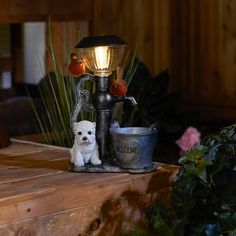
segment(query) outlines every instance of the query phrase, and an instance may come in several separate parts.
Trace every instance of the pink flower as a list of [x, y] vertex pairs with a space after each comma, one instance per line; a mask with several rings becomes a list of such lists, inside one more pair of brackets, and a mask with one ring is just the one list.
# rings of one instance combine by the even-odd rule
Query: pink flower
[[176, 143], [180, 148], [181, 149], [180, 154], [184, 154], [189, 150], [196, 144], [200, 142], [200, 138], [201, 134], [196, 128], [192, 127], [188, 127], [183, 134], [180, 139], [177, 140]]

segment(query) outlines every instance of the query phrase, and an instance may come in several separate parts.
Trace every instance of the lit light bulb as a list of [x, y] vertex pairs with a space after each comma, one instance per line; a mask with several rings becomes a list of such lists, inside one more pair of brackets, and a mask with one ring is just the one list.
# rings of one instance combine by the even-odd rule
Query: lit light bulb
[[100, 47], [95, 47], [95, 51], [96, 65], [97, 69], [107, 69], [109, 66], [110, 59], [109, 52], [109, 47], [107, 46], [98, 46]]

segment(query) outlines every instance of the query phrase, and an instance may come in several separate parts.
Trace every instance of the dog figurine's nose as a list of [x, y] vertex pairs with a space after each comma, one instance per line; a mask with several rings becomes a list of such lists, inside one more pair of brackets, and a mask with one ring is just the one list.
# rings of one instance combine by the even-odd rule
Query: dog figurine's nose
[[87, 139], [87, 137], [84, 136], [83, 139], [85, 142]]

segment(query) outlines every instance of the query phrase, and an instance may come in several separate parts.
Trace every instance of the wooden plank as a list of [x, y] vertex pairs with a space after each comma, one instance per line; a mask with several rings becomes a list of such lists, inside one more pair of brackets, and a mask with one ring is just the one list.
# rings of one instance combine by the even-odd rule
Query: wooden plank
[[0, 159], [1, 157], [10, 156], [15, 156], [27, 154], [32, 153], [41, 152], [45, 150], [47, 150], [50, 148], [47, 146], [39, 145], [31, 143], [28, 143], [28, 145], [24, 145], [27, 143], [25, 142], [23, 142], [12, 139], [12, 145], [6, 148], [0, 149]]
[[[79, 173], [67, 171], [66, 167], [69, 162], [69, 154], [68, 149], [62, 148], [58, 148], [47, 145], [42, 145], [24, 141], [13, 141], [13, 145], [7, 150], [1, 151], [0, 168], [0, 235], [6, 236], [13, 235], [33, 235], [37, 236], [46, 235], [56, 236], [79, 235], [107, 235], [107, 231], [112, 235], [118, 235], [127, 231], [136, 223], [145, 221], [144, 209], [153, 204], [158, 200], [161, 200], [168, 205], [170, 198], [171, 183], [178, 170], [178, 167], [159, 164], [155, 172], [143, 174], [113, 173]], [[23, 150], [18, 154], [13, 151]]]
[[[2, 200], [0, 206], [0, 212], [4, 213], [4, 216], [0, 217], [0, 222], [23, 220], [35, 216], [72, 208], [76, 206], [84, 206], [104, 200], [111, 197], [116, 198], [125, 191], [128, 190], [132, 191], [138, 189], [139, 192], [147, 192], [158, 188], [170, 186], [171, 179], [169, 170], [165, 172], [163, 168], [161, 170], [151, 174], [140, 175], [120, 174], [89, 174], [67, 173], [63, 173], [47, 177], [45, 176], [35, 179], [30, 179], [14, 183], [14, 190], [9, 190], [10, 185], [8, 184], [1, 185], [1, 193], [0, 197]], [[55, 189], [56, 190], [42, 196], [43, 190], [45, 188], [51, 190]], [[36, 187], [39, 191], [40, 198], [33, 194]], [[26, 211], [31, 208], [30, 212]], [[27, 197], [27, 201], [23, 200]], [[59, 200], [60, 205], [57, 204]], [[42, 192], [40, 191], [42, 187]]]
[[[144, 209], [153, 205], [157, 200], [164, 199], [166, 202], [169, 197], [170, 190], [167, 188], [160, 190], [158, 193], [154, 192], [147, 194], [137, 194], [126, 192], [117, 199], [108, 199], [104, 202], [101, 202], [83, 207], [79, 207], [37, 217], [36, 217], [22, 221], [14, 222], [0, 226], [0, 236], [6, 236], [13, 235], [17, 232], [30, 232], [34, 235], [40, 236], [43, 235], [57, 236], [80, 235], [120, 235], [121, 231], [125, 232], [132, 228], [134, 224], [145, 220]], [[97, 228], [91, 226], [96, 220], [100, 220], [101, 224], [98, 224]]]
[[[215, 119], [234, 120], [236, 116], [236, 86], [235, 77], [236, 73], [235, 50], [236, 41], [235, 34], [235, 28], [236, 2], [228, 0], [224, 1], [218, 1], [212, 0], [206, 1], [202, 0], [178, 1], [173, 0], [171, 3], [172, 7], [170, 12], [172, 24], [171, 27], [171, 63], [170, 68], [175, 89], [182, 89], [184, 98], [183, 109], [185, 111], [195, 112], [199, 115], [200, 119], [205, 119], [209, 116], [208, 120]], [[207, 108], [212, 111], [207, 112]]]
[[91, 35], [112, 34], [116, 34], [128, 42], [128, 48], [132, 53], [136, 52], [138, 57], [142, 60], [151, 71], [154, 76], [164, 69], [169, 68], [170, 62], [169, 54], [170, 50], [169, 43], [170, 36], [169, 23], [169, 0], [150, 0], [146, 1], [140, 0], [132, 0], [128, 1], [124, 0], [98, 0], [94, 1], [92, 18], [91, 23]]
[[[137, 51], [137, 55], [150, 69], [153, 75], [157, 75], [162, 70], [168, 68], [171, 76], [171, 89], [183, 91], [184, 102], [196, 101], [198, 105], [205, 101], [210, 110], [216, 104], [220, 104], [211, 117], [224, 119], [236, 117], [236, 109], [230, 109], [228, 105], [236, 104], [236, 86], [235, 77], [236, 73], [235, 52], [236, 39], [235, 34], [236, 1], [227, 0], [221, 1], [210, 0], [206, 1], [202, 0], [150, 0], [146, 1], [140, 0], [98, 0], [94, 1], [90, 0], [72, 0], [69, 5], [65, 0], [57, 1], [50, 1], [42, 0], [32, 4], [32, 0], [11, 0], [1, 0], [0, 21], [5, 23], [42, 20], [47, 21], [48, 15], [52, 15], [55, 33], [53, 37], [57, 40], [55, 44], [57, 53], [63, 68], [67, 68], [65, 62], [67, 58], [63, 48], [69, 41], [68, 52], [75, 41], [80, 25], [71, 21], [86, 21], [89, 35], [116, 34], [125, 39], [128, 43], [127, 49], [132, 52]], [[195, 108], [194, 102], [190, 108], [181, 103], [184, 111], [198, 112], [202, 118], [206, 114], [204, 108]], [[227, 109], [227, 117], [222, 111]], [[19, 66], [22, 60], [13, 65]], [[64, 20], [69, 22], [56, 22]]]
[[16, 23], [30, 21], [47, 21], [50, 16], [52, 20], [72, 20], [70, 19], [79, 20], [87, 20], [91, 18], [91, 8], [92, 0], [70, 0], [69, 4], [64, 0], [53, 0], [49, 1], [45, 0], [41, 0], [36, 2], [33, 0], [10, 0], [12, 1], [5, 0], [1, 0], [0, 17], [0, 23]]
[[48, 150], [33, 152], [28, 154], [12, 156], [8, 157], [1, 156], [0, 160], [2, 165], [9, 166], [27, 168], [40, 168], [62, 170], [67, 170], [67, 165], [69, 164], [70, 158], [69, 151], [57, 150], [52, 150]]
[[[64, 76], [67, 76], [69, 72], [68, 70], [68, 66], [70, 62], [71, 61], [68, 61], [70, 53], [75, 52], [77, 53], [77, 49], [75, 49], [75, 47], [80, 39], [82, 38], [80, 37], [88, 36], [89, 26], [89, 22], [87, 21], [74, 21], [70, 20], [72, 21], [57, 22], [59, 21], [52, 21], [48, 27], [50, 27], [51, 36], [50, 34], [46, 36], [51, 38], [46, 40], [51, 41], [55, 52], [55, 56], [57, 61], [59, 64]], [[49, 51], [46, 54], [46, 67], [47, 71], [55, 71], [52, 59]]]
[[60, 170], [46, 169], [38, 169], [32, 168], [28, 169], [19, 167], [20, 166], [16, 166], [2, 165], [1, 163], [0, 168], [0, 184], [9, 183], [25, 180], [27, 179], [38, 178], [45, 176], [49, 176], [55, 174], [61, 173], [62, 171]]

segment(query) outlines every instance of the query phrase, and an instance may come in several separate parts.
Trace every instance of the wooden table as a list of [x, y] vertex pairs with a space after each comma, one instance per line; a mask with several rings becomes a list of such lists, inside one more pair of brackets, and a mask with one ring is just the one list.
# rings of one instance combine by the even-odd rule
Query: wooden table
[[42, 236], [53, 235], [57, 236], [112, 235], [117, 235], [130, 229], [136, 222], [145, 223], [144, 208], [153, 205], [156, 200], [161, 200], [167, 203], [170, 198], [171, 183], [178, 170], [177, 166], [172, 166], [163, 164], [159, 164], [156, 171], [148, 174], [106, 173], [77, 173], [67, 171], [67, 165], [70, 159], [68, 149], [28, 142], [15, 140], [11, 146], [0, 150], [0, 236], [22, 235], [29, 236]]

